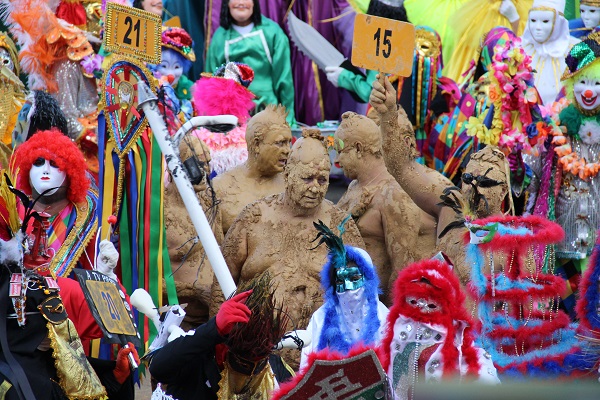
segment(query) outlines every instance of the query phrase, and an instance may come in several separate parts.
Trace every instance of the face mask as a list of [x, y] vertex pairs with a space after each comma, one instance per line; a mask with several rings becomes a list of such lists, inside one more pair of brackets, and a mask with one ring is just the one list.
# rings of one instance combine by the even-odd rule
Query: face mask
[[59, 169], [53, 161], [50, 161], [43, 158], [38, 158], [33, 164], [29, 174], [30, 182], [31, 185], [39, 195], [50, 189], [54, 189], [44, 194], [46, 196], [53, 195], [64, 182], [66, 178], [66, 172]]
[[5, 66], [3, 67], [7, 67], [10, 71], [14, 73], [15, 72], [14, 68], [14, 64], [11, 57], [10, 56], [9, 52], [5, 49], [4, 48], [0, 48], [0, 67]]
[[595, 7], [591, 6], [581, 5], [580, 10], [581, 18], [586, 28], [591, 29], [597, 27], [600, 23], [600, 7]]
[[599, 94], [600, 92], [600, 80], [595, 79], [591, 79], [587, 77], [583, 77], [575, 83], [573, 88], [575, 99], [580, 106], [585, 110], [593, 110], [600, 106]]
[[344, 267], [336, 270], [336, 293], [342, 293], [348, 290], [355, 290], [364, 286], [364, 277], [358, 267]]
[[555, 22], [556, 15], [553, 11], [537, 10], [533, 10], [535, 11], [530, 11], [529, 15], [528, 28], [534, 40], [540, 43], [545, 43], [550, 37], [553, 31]]
[[162, 59], [161, 63], [157, 66], [157, 71], [164, 77], [171, 75], [174, 79], [171, 86], [175, 87], [183, 73], [183, 67], [174, 51], [162, 51]]

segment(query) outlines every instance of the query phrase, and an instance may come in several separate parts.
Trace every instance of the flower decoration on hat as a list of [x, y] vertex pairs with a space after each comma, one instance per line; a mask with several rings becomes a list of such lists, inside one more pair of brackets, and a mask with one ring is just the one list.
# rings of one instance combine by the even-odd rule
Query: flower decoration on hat
[[193, 41], [191, 37], [184, 29], [177, 27], [163, 27], [162, 37], [161, 35], [162, 46], [175, 50], [182, 55], [188, 60], [192, 62], [196, 62], [196, 57], [193, 48]]

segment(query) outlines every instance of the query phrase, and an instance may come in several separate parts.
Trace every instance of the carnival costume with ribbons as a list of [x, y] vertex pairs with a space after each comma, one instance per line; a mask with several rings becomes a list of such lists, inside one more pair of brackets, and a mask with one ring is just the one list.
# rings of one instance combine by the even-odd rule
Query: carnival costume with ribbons
[[[12, 132], [17, 122], [17, 117], [22, 107], [25, 100], [25, 88], [19, 78], [20, 70], [18, 56], [18, 52], [14, 42], [6, 32], [0, 32], [0, 48], [5, 49], [8, 53], [12, 66], [12, 70], [7, 67], [8, 63], [5, 61], [0, 67], [0, 140], [5, 146], [10, 146], [12, 138]], [[2, 153], [6, 152], [3, 145]], [[7, 168], [7, 163], [1, 165]]]
[[[99, 173], [101, 198], [98, 212], [101, 229], [98, 241], [108, 237], [120, 243], [119, 251], [121, 267], [119, 277], [127, 292], [131, 293], [138, 288], [144, 288], [152, 297], [155, 304], [162, 304], [163, 280], [166, 284], [169, 304], [177, 304], [177, 298], [167, 250], [164, 226], [164, 157], [148, 125], [143, 111], [137, 109], [137, 84], [143, 82], [155, 91], [154, 79], [148, 69], [134, 62], [113, 57], [114, 62], [105, 72], [102, 83], [102, 112], [98, 118]], [[140, 314], [137, 324], [144, 342], [156, 333], [155, 327]]]
[[514, 377], [534, 375], [538, 378], [580, 378], [590, 373], [596, 361], [590, 359], [575, 336], [575, 331], [567, 315], [558, 308], [559, 295], [564, 289], [565, 283], [563, 279], [543, 270], [544, 260], [553, 260], [553, 244], [564, 239], [564, 233], [559, 225], [539, 216], [522, 217], [493, 217], [468, 223], [469, 231], [465, 236], [465, 241], [471, 242], [467, 246], [467, 264], [472, 265], [471, 278], [473, 294], [479, 304], [479, 318], [481, 322], [481, 335], [479, 340], [483, 348], [490, 354], [501, 376]]
[[[34, 245], [24, 257], [23, 253], [27, 248], [25, 236], [25, 227], [30, 219], [38, 219], [27, 196], [23, 193], [11, 187], [3, 171], [1, 171], [0, 191], [2, 202], [0, 209], [1, 220], [0, 247], [2, 253], [1, 268], [1, 329], [2, 353], [0, 357], [0, 375], [8, 379], [20, 398], [21, 394], [26, 398], [47, 399], [106, 399], [105, 390], [96, 374], [87, 360], [75, 327], [68, 317], [60, 296], [58, 284], [51, 276], [42, 276], [38, 272], [45, 270], [49, 257], [43, 242], [45, 234], [43, 225], [36, 221], [38, 234], [35, 239]], [[26, 208], [22, 227], [18, 215], [15, 193]], [[1, 365], [7, 361], [8, 371]], [[25, 371], [25, 378], [19, 368]], [[6, 304], [9, 299], [12, 304]]]

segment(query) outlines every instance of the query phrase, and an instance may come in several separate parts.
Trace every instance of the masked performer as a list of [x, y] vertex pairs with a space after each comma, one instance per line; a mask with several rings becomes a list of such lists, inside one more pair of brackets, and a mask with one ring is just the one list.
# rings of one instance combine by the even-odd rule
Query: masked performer
[[323, 305], [312, 316], [307, 329], [311, 339], [310, 344], [303, 348], [300, 368], [305, 367], [310, 353], [326, 349], [346, 355], [353, 346], [360, 344], [367, 346], [378, 346], [383, 334], [388, 308], [378, 300], [379, 288], [379, 280], [374, 266], [367, 252], [359, 248], [344, 245], [342, 239], [333, 233], [328, 227], [321, 223], [315, 223], [318, 233], [317, 237], [318, 245], [325, 243], [329, 251], [328, 260], [321, 272], [321, 284], [325, 292]]
[[592, 30], [600, 25], [600, 1], [596, 0], [580, 0], [580, 18], [569, 20], [569, 27], [571, 36], [580, 39], [582, 39], [593, 31]]
[[474, 344], [473, 322], [469, 316], [464, 305], [465, 296], [462, 292], [457, 278], [448, 264], [435, 260], [426, 260], [409, 266], [400, 273], [395, 283], [394, 294], [394, 303], [388, 316], [388, 329], [382, 345], [385, 355], [382, 363], [388, 374], [395, 399], [415, 399], [421, 382], [435, 382], [460, 376], [473, 379], [483, 383], [499, 383], [496, 370], [488, 354]]
[[97, 228], [97, 217], [96, 213], [97, 193], [90, 186], [90, 181], [86, 174], [86, 164], [82, 154], [73, 141], [57, 130], [53, 129], [46, 131], [39, 131], [17, 149], [13, 156], [12, 164], [13, 170], [18, 172], [16, 187], [35, 198], [41, 195], [35, 206], [35, 211], [50, 213], [50, 226], [48, 230], [48, 246], [53, 254], [49, 269], [54, 276], [65, 277], [79, 264], [90, 269], [94, 259], [93, 238]]
[[268, 400], [271, 392], [279, 383], [291, 378], [292, 373], [288, 366], [278, 357], [271, 354], [272, 349], [279, 341], [285, 332], [287, 321], [280, 304], [276, 303], [269, 273], [264, 273], [245, 285], [239, 287], [240, 292], [222, 304], [217, 314], [205, 324], [198, 327], [192, 335], [183, 336], [172, 341], [158, 351], [151, 360], [150, 369], [152, 376], [162, 383], [167, 384], [166, 393], [179, 400], [204, 399], [251, 399]]
[[224, 0], [222, 4], [220, 21], [221, 25], [214, 34], [211, 40], [207, 55], [205, 71], [212, 73], [221, 65], [230, 61], [244, 62], [254, 70], [255, 77], [248, 89], [257, 96], [255, 100], [257, 112], [270, 104], [282, 104], [287, 110], [287, 120], [291, 125], [295, 125], [294, 102], [294, 89], [291, 68], [289, 41], [282, 29], [273, 21], [261, 14], [259, 0]]
[[545, 106], [549, 106], [554, 102], [562, 87], [561, 76], [566, 67], [565, 58], [573, 45], [580, 40], [570, 36], [567, 21], [564, 16], [565, 0], [535, 0], [529, 14], [526, 27], [522, 37], [522, 45], [527, 54], [532, 57], [532, 67], [535, 71], [535, 85]]

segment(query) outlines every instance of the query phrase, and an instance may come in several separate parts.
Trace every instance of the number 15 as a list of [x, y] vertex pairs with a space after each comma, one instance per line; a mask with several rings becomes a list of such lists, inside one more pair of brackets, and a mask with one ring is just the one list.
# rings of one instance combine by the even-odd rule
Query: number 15
[[[384, 30], [383, 45], [387, 47], [387, 50], [385, 49], [382, 50], [382, 54], [384, 58], [389, 58], [391, 51], [391, 42], [390, 40], [392, 35], [392, 31], [388, 29]], [[380, 46], [381, 32], [381, 28], [378, 28], [374, 36], [374, 40], [376, 41], [376, 48], [375, 55], [379, 57]]]

